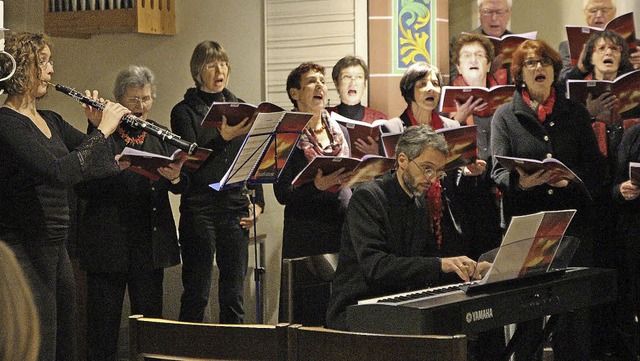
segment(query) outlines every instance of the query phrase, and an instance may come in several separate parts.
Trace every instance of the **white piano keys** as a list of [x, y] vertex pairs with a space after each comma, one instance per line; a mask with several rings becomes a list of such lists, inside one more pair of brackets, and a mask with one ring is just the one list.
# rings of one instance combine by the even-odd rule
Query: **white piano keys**
[[[465, 293], [460, 287], [470, 285], [476, 283], [476, 281], [472, 282], [467, 282], [440, 286], [417, 290], [401, 293], [389, 295], [368, 299], [358, 301], [358, 305], [380, 303], [389, 303], [397, 305], [400, 305], [406, 302], [414, 302], [418, 300], [433, 298], [456, 293]], [[382, 300], [402, 298], [400, 297], [406, 297], [406, 300], [400, 301], [387, 302]]]

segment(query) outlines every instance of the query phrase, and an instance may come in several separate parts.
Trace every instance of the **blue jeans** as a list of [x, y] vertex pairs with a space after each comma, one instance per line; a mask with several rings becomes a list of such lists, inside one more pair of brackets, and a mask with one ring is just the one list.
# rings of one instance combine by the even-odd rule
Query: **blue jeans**
[[38, 359], [44, 361], [59, 360], [76, 360], [76, 344], [75, 283], [71, 264], [67, 253], [66, 246], [63, 242], [32, 242], [30, 243], [7, 243], [14, 252], [31, 287], [39, 316], [40, 326], [40, 349]]
[[218, 322], [228, 324], [238, 324], [244, 322], [243, 295], [244, 280], [247, 272], [248, 254], [248, 230], [243, 229], [240, 225], [240, 218], [246, 214], [228, 214], [222, 215], [203, 210], [196, 212], [182, 212], [179, 228], [182, 263], [182, 279], [184, 291], [181, 298], [180, 321], [197, 322], [202, 322], [204, 317], [204, 311], [208, 302], [210, 293], [214, 254], [219, 271], [218, 295], [220, 312]]

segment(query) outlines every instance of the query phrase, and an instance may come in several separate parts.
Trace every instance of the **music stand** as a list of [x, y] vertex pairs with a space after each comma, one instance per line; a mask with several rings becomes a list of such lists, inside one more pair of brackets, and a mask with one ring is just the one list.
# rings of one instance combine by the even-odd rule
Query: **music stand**
[[218, 191], [240, 186], [244, 188], [253, 206], [254, 256], [255, 263], [254, 274], [254, 279], [256, 290], [256, 323], [264, 323], [263, 314], [262, 289], [264, 273], [264, 267], [260, 266], [257, 237], [257, 230], [255, 206], [255, 192], [246, 186], [253, 184], [271, 184], [277, 182], [278, 178], [306, 125], [313, 115], [309, 113], [304, 113], [283, 111], [281, 112], [257, 113], [253, 124], [229, 169], [219, 182], [210, 185], [210, 187]]

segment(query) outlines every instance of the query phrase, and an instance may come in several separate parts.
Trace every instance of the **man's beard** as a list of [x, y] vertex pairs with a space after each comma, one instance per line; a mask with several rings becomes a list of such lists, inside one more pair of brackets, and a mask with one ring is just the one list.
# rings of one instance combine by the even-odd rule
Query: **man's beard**
[[424, 188], [426, 189], [424, 191], [420, 191], [416, 185], [415, 178], [408, 172], [404, 172], [402, 175], [402, 179], [405, 186], [408, 191], [415, 197], [421, 197], [425, 195], [428, 188]]

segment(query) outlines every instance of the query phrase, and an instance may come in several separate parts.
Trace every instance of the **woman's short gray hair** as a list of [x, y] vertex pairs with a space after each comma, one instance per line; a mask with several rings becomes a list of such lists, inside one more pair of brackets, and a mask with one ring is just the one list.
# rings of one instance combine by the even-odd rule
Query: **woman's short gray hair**
[[117, 101], [121, 100], [128, 88], [141, 88], [148, 84], [151, 84], [151, 94], [152, 98], [156, 99], [156, 85], [154, 73], [148, 68], [144, 66], [131, 65], [120, 72], [116, 78], [113, 94]]
[[416, 159], [427, 148], [429, 148], [440, 152], [446, 156], [449, 155], [448, 147], [444, 136], [436, 132], [428, 125], [418, 125], [406, 128], [404, 132], [401, 136], [396, 147], [396, 156], [403, 152], [409, 159]]

